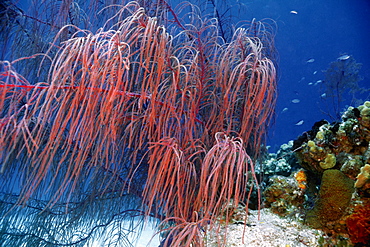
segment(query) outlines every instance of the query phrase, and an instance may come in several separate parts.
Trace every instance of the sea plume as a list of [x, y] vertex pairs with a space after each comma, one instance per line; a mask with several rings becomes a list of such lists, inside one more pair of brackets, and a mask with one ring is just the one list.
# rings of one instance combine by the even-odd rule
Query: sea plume
[[[165, 26], [155, 17], [151, 17], [136, 3], [132, 2], [124, 6], [95, 33], [71, 25], [61, 29], [45, 57], [51, 60], [47, 82], [31, 83], [17, 73], [13, 66], [17, 61], [11, 62], [3, 61], [0, 76], [0, 137], [1, 183], [4, 187], [2, 195], [18, 194], [12, 198], [14, 207], [21, 205], [28, 207], [36, 200], [41, 200], [40, 212], [52, 212], [63, 207], [65, 214], [73, 215], [77, 225], [81, 207], [111, 220], [121, 213], [127, 217], [132, 217], [131, 212], [156, 217], [166, 223], [171, 223], [167, 231], [175, 243], [188, 246], [192, 243], [200, 243], [207, 224], [212, 226], [224, 211], [232, 210], [226, 206], [232, 201], [235, 207], [241, 202], [248, 202], [248, 181], [253, 180], [257, 183], [253, 169], [253, 162], [248, 153], [257, 154], [273, 112], [276, 95], [276, 74], [273, 61], [264, 56], [266, 47], [257, 36], [251, 38], [249, 28], [238, 28], [230, 42], [226, 43], [218, 35], [218, 25], [215, 19], [201, 18], [198, 9], [190, 4], [192, 11], [187, 13], [190, 23], [180, 23], [184, 18], [178, 18], [174, 25]], [[58, 37], [71, 28], [77, 30], [69, 39], [57, 45]], [[56, 244], [61, 243], [46, 234], [40, 241]], [[257, 33], [265, 37], [265, 30], [259, 29]], [[30, 236], [36, 235], [36, 229], [30, 229]], [[107, 210], [117, 213], [104, 215]], [[166, 240], [168, 246], [172, 241]]]

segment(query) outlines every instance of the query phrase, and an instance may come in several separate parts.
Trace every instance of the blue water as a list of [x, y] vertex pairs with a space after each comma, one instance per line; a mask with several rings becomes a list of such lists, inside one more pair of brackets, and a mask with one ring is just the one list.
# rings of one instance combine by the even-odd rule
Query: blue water
[[[256, 0], [254, 1], [243, 1], [248, 5], [247, 15], [258, 19], [271, 18], [277, 22], [278, 26], [276, 38], [276, 44], [280, 59], [278, 73], [279, 79], [278, 83], [279, 95], [277, 104], [275, 125], [270, 130], [268, 142], [273, 150], [311, 128], [314, 122], [324, 119], [330, 120], [329, 116], [322, 113], [321, 109], [325, 110], [321, 97], [320, 85], [314, 86], [308, 83], [326, 79], [322, 71], [327, 69], [330, 63], [344, 53], [353, 56], [358, 63], [362, 63], [360, 74], [364, 79], [358, 83], [363, 87], [370, 88], [370, 51], [368, 42], [370, 38], [370, 0], [358, 0], [354, 1], [344, 0]], [[352, 102], [347, 99], [342, 106], [348, 105]], [[295, 104], [290, 101], [298, 98], [300, 102]], [[301, 120], [305, 122], [301, 125], [294, 125]], [[310, 59], [314, 59], [313, 63], [306, 63]], [[289, 13], [296, 10], [297, 14]], [[289, 109], [282, 113], [284, 108]]]
[[[327, 69], [330, 63], [343, 54], [351, 55], [357, 62], [363, 64], [359, 75], [364, 79], [358, 83], [361, 87], [369, 88], [370, 76], [370, 50], [369, 46], [370, 34], [370, 0], [250, 0], [231, 0], [227, 2], [231, 7], [231, 13], [235, 21], [270, 18], [276, 21], [278, 27], [276, 35], [276, 46], [279, 54], [278, 73], [278, 89], [279, 95], [277, 103], [275, 123], [270, 129], [267, 144], [271, 146], [270, 150], [274, 151], [282, 144], [294, 139], [303, 132], [310, 129], [313, 123], [322, 119], [333, 120], [321, 110], [328, 111], [321, 97], [323, 92], [319, 82], [316, 86], [310, 84], [325, 79], [323, 71]], [[26, 10], [30, 0], [19, 0], [17, 5]], [[352, 102], [349, 98], [341, 103], [341, 110]], [[169, 0], [170, 5], [174, 6], [181, 1]], [[219, 7], [226, 2], [220, 0], [215, 2]], [[366, 101], [368, 94], [363, 94], [361, 99]], [[299, 99], [300, 103], [292, 103], [292, 99]], [[192, 4], [202, 2], [198, 0], [192, 0]], [[295, 125], [299, 122], [304, 123], [300, 125]], [[306, 61], [314, 59], [311, 63]], [[288, 109], [283, 112], [284, 107]]]

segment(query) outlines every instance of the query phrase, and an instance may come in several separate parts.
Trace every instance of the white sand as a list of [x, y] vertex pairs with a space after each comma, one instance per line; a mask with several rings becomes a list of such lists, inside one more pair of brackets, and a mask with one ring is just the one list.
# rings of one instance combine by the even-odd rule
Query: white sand
[[[232, 224], [228, 226], [227, 247], [235, 247], [239, 246], [248, 247], [296, 247], [319, 246], [318, 239], [323, 236], [323, 232], [318, 230], [312, 229], [295, 220], [287, 218], [282, 218], [277, 215], [272, 213], [269, 209], [262, 209], [260, 213], [261, 215], [260, 221], [258, 218], [258, 211], [250, 210], [247, 222], [248, 226], [245, 227], [244, 244], [243, 241], [243, 236], [244, 224]], [[212, 239], [207, 244], [208, 247], [212, 247], [217, 246], [216, 240]]]

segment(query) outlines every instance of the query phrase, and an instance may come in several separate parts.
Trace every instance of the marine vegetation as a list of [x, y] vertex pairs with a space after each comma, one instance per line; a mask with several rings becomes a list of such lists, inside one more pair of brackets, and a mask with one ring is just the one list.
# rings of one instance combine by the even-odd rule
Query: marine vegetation
[[[159, 220], [164, 246], [203, 246], [205, 233], [222, 215], [227, 223], [240, 202], [248, 204], [250, 186], [259, 187], [254, 171], [254, 161], [264, 140], [267, 128], [273, 114], [276, 100], [276, 74], [274, 62], [273, 26], [255, 21], [236, 29], [227, 43], [220, 35], [218, 19], [203, 16], [198, 6], [183, 2], [175, 9], [165, 1], [145, 1], [143, 6], [136, 2], [125, 4], [112, 4], [87, 15], [82, 5], [69, 1], [47, 8], [42, 2], [40, 9], [51, 10], [58, 15], [54, 22], [47, 22], [38, 17], [31, 19], [15, 11], [7, 17], [24, 18], [57, 33], [51, 43], [34, 54], [0, 62], [0, 242], [7, 246], [83, 246], [91, 244], [97, 239], [105, 246], [130, 246], [127, 232], [136, 230], [133, 219], [151, 216]], [[104, 21], [99, 28], [91, 28], [89, 17]], [[86, 10], [93, 11], [99, 4], [92, 1]], [[33, 48], [46, 43], [33, 41], [29, 43]], [[25, 40], [33, 39], [29, 31]], [[9, 4], [7, 9], [12, 11], [14, 6]]]

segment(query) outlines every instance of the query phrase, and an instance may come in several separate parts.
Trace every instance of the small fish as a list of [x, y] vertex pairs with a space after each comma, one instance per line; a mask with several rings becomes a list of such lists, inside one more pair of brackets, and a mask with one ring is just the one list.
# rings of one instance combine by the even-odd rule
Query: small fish
[[317, 74], [317, 71], [314, 71], [313, 73], [314, 75]]
[[344, 61], [350, 58], [350, 56], [348, 55], [343, 55], [337, 58], [337, 59], [341, 61]]
[[314, 86], [315, 86], [322, 82], [322, 80], [319, 80], [315, 82]]
[[299, 121], [294, 125], [298, 126], [302, 125], [304, 122], [304, 120], [301, 120]]
[[294, 99], [290, 102], [295, 103], [299, 103], [301, 101], [298, 99]]
[[294, 10], [290, 11], [291, 14], [298, 14], [298, 12]]
[[[311, 82], [309, 82], [308, 85], [313, 85], [313, 83]], [[315, 83], [315, 85], [316, 85], [316, 84]]]
[[282, 111], [283, 114], [285, 112], [288, 111], [288, 108], [284, 108]]
[[306, 63], [312, 63], [316, 60], [312, 58], [308, 60], [307, 59]]
[[320, 97], [325, 98], [326, 97], [326, 93], [324, 93], [320, 95], [322, 96]]

